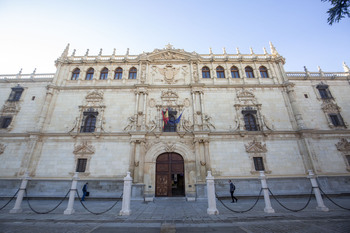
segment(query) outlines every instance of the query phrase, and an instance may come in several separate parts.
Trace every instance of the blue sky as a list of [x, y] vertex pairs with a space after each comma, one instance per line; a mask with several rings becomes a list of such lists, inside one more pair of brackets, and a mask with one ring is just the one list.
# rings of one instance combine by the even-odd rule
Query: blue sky
[[269, 41], [273, 42], [279, 53], [286, 58], [285, 71], [302, 71], [304, 65], [311, 71], [317, 71], [318, 64], [325, 71], [343, 71], [341, 62], [345, 61], [350, 67], [350, 19], [347, 18], [332, 26], [328, 25], [326, 12], [330, 5], [319, 0], [252, 0], [248, 1], [236, 0], [209, 1], [205, 0], [180, 0], [176, 1], [156, 0], [136, 0], [120, 1], [104, 0], [94, 1], [90, 0], [50, 1], [0, 0], [0, 74], [6, 74], [17, 73], [23, 67], [23, 73], [30, 73], [37, 67], [37, 73], [55, 72], [54, 60], [58, 58], [67, 44], [70, 43], [70, 55], [73, 49], [77, 50], [76, 55], [85, 55], [86, 49], [90, 49], [90, 55], [97, 55], [100, 49], [103, 48], [103, 54], [110, 55], [115, 47], [118, 54], [125, 54], [127, 48], [130, 48], [130, 54], [138, 54], [144, 52], [150, 52], [157, 48], [162, 48], [170, 42], [175, 48], [183, 49], [189, 52], [195, 51], [201, 54], [208, 53], [211, 46], [214, 53], [221, 53], [224, 46], [228, 53], [236, 53], [236, 46], [240, 49], [241, 53], [248, 53], [251, 46], [255, 53], [263, 53], [263, 47], [269, 48]]

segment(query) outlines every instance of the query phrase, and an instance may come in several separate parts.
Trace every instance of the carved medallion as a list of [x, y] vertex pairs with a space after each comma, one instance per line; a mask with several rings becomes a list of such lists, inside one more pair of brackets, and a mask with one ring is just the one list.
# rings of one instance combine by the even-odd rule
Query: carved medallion
[[174, 67], [170, 64], [169, 64], [165, 66], [167, 67], [162, 68], [158, 68], [159, 72], [164, 76], [164, 80], [169, 84], [172, 84], [176, 82], [175, 77], [178, 72], [179, 72], [180, 68], [176, 68]]
[[89, 145], [87, 141], [83, 141], [82, 144], [78, 145], [75, 146], [73, 153], [76, 154], [94, 154], [95, 152], [95, 148], [91, 145]]

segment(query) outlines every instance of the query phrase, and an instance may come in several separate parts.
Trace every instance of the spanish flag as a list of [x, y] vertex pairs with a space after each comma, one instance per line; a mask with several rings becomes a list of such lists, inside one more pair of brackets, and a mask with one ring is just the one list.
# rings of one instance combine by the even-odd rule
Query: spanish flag
[[163, 118], [163, 129], [164, 127], [168, 122], [169, 120], [168, 112], [168, 109], [166, 109], [165, 114], [163, 110], [162, 112]]

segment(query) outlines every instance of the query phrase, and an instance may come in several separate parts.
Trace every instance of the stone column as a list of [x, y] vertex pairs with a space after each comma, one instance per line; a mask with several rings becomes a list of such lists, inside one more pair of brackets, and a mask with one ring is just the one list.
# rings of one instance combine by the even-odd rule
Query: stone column
[[211, 170], [210, 156], [209, 151], [209, 140], [207, 139], [205, 140], [204, 141], [204, 152], [206, 163], [206, 169], [207, 171]]
[[260, 171], [260, 177], [262, 188], [263, 189], [265, 205], [264, 212], [269, 213], [275, 213], [275, 212], [271, 205], [269, 194], [268, 188], [266, 180], [266, 175], [265, 177], [264, 171]]
[[130, 174], [134, 174], [135, 166], [135, 142], [136, 144], [135, 140], [131, 140], [130, 143], [130, 155], [129, 170], [132, 173]]
[[123, 199], [122, 202], [122, 209], [119, 214], [122, 215], [130, 215], [131, 213], [130, 207], [131, 195], [132, 177], [130, 177], [130, 172], [127, 172], [127, 176], [124, 179]]
[[316, 177], [312, 170], [308, 170], [309, 175], [308, 178], [309, 178], [312, 185], [313, 190], [316, 198], [317, 204], [317, 205], [316, 209], [322, 211], [329, 211], [329, 209], [325, 206], [321, 195], [320, 192], [317, 181], [316, 182]]
[[211, 171], [208, 171], [208, 174], [206, 178], [207, 184], [207, 189], [208, 205], [207, 214], [212, 215], [218, 215], [219, 213], [219, 212], [216, 207], [215, 189], [214, 178], [211, 173]]
[[22, 203], [25, 192], [25, 190], [27, 186], [28, 182], [30, 179], [28, 172], [25, 172], [24, 177], [23, 175], [22, 181], [21, 183], [19, 192], [18, 192], [14, 208], [10, 210], [9, 214], [10, 213], [20, 213], [22, 212], [21, 203]]
[[201, 176], [201, 172], [200, 155], [199, 144], [199, 140], [197, 139], [194, 140], [195, 148], [195, 156], [196, 160], [195, 158], [196, 164], [196, 178], [198, 182], [204, 182], [204, 181]]
[[68, 203], [67, 208], [64, 212], [65, 215], [69, 215], [74, 213], [75, 211], [73, 207], [74, 207], [75, 193], [76, 195], [77, 186], [77, 182], [79, 179], [78, 172], [75, 172], [75, 173], [72, 179], [72, 183], [70, 192], [69, 199]]

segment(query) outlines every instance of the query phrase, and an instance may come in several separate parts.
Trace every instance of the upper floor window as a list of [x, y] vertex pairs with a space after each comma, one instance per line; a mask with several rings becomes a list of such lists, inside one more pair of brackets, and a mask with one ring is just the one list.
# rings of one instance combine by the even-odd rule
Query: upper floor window
[[254, 78], [254, 76], [253, 69], [249, 66], [248, 65], [245, 69], [247, 79], [248, 78]]
[[12, 117], [1, 117], [0, 120], [0, 124], [1, 128], [9, 128], [7, 127], [11, 124], [12, 118]]
[[87, 159], [85, 158], [81, 158], [77, 159], [76, 173], [77, 172], [85, 172], [87, 163]]
[[[177, 119], [176, 117], [177, 111], [176, 111], [169, 109], [168, 112], [168, 116], [167, 116], [168, 118], [166, 123], [164, 123], [163, 131], [166, 132], [176, 132], [176, 119]], [[163, 114], [166, 114], [166, 112], [163, 112]]]
[[265, 66], [261, 66], [259, 69], [261, 77], [264, 78], [268, 78], [268, 74], [267, 69]]
[[202, 69], [202, 78], [210, 78], [210, 69], [206, 66], [205, 65]]
[[239, 71], [237, 67], [236, 66], [232, 66], [231, 69], [231, 74], [232, 78], [240, 78]]
[[9, 97], [8, 101], [19, 101], [21, 96], [24, 89], [22, 87], [18, 86], [13, 88], [12, 89], [12, 90]]
[[80, 72], [80, 70], [81, 69], [77, 68], [73, 71], [72, 75], [71, 80], [78, 80]]
[[102, 69], [100, 76], [100, 80], [106, 80], [108, 77], [108, 70], [106, 67]]
[[123, 69], [119, 67], [115, 70], [115, 74], [114, 79], [122, 79]]
[[328, 85], [322, 84], [317, 85], [316, 87], [318, 90], [321, 98], [324, 99], [328, 99], [332, 98], [332, 96], [329, 90], [329, 89]]
[[98, 112], [88, 111], [89, 112], [84, 112], [83, 122], [82, 120], [83, 126], [82, 124], [81, 128], [80, 132], [93, 132], [95, 131], [97, 115], [98, 115]]
[[129, 73], [129, 79], [136, 79], [137, 75], [137, 69], [135, 67], [131, 67], [133, 68], [130, 68]]
[[92, 80], [93, 78], [94, 73], [94, 69], [92, 68], [90, 68], [87, 72], [85, 80]]
[[341, 116], [339, 115], [341, 114], [329, 114], [329, 116], [331, 123], [335, 126], [344, 126], [344, 124]]
[[253, 157], [255, 170], [258, 171], [263, 171], [265, 170], [264, 166], [263, 159], [262, 157]]
[[218, 66], [216, 69], [217, 74], [217, 78], [225, 78], [224, 68], [222, 66]]
[[258, 126], [256, 121], [255, 114], [253, 113], [247, 112], [249, 113], [243, 113], [244, 115], [245, 129], [249, 131], [258, 131]]

